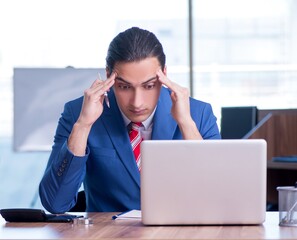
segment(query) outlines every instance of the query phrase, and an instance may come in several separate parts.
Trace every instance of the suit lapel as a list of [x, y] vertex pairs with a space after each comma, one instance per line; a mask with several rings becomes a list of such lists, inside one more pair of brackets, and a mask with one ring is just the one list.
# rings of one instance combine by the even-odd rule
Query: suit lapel
[[121, 114], [120, 110], [119, 110], [112, 90], [109, 92], [110, 108], [105, 105], [104, 115], [103, 113], [101, 119], [117, 152], [120, 159], [127, 170], [136, 183], [140, 186], [140, 176], [139, 171], [135, 162], [134, 157], [129, 138], [128, 133]]

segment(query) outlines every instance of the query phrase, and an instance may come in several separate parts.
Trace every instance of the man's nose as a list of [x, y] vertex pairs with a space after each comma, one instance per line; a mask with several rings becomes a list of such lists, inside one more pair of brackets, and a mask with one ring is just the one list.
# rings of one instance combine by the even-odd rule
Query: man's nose
[[132, 102], [133, 106], [136, 108], [140, 107], [142, 105], [143, 101], [143, 94], [141, 90], [141, 89], [136, 88], [133, 93]]

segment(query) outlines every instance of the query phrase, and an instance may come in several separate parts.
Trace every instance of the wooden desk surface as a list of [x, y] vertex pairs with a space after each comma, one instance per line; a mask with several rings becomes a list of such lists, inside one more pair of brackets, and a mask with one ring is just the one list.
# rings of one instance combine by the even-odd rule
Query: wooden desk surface
[[143, 226], [140, 220], [112, 220], [113, 213], [88, 213], [87, 216], [92, 218], [94, 222], [92, 225], [85, 225], [66, 223], [6, 223], [4, 219], [0, 216], [0, 239], [64, 239], [68, 238], [75, 239], [117, 239], [121, 238], [136, 239], [297, 239], [297, 227], [279, 227], [278, 222], [278, 212], [267, 212], [266, 216], [266, 220], [263, 225], [253, 226]]

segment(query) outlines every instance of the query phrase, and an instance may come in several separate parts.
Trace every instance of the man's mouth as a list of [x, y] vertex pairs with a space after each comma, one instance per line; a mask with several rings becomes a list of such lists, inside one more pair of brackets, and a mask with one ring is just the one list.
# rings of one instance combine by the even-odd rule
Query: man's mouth
[[132, 112], [130, 113], [137, 115], [143, 115], [145, 113], [145, 109], [134, 109], [129, 111]]

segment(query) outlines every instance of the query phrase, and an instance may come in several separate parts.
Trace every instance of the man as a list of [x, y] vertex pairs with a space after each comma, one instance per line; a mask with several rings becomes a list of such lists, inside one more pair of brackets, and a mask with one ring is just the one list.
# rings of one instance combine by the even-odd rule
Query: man
[[[145, 140], [166, 139], [219, 139], [220, 136], [215, 117], [209, 104], [189, 98], [188, 90], [169, 80], [166, 76], [165, 55], [161, 44], [153, 33], [134, 27], [117, 35], [110, 44], [107, 55], [106, 62], [107, 81], [97, 80], [84, 92], [84, 96], [66, 104], [58, 125], [50, 158], [39, 189], [42, 204], [49, 211], [55, 213], [62, 213], [68, 211], [75, 205], [79, 188], [83, 182], [86, 195], [87, 211], [108, 211], [113, 212], [134, 209], [140, 209], [140, 169], [135, 160], [129, 137], [129, 131], [131, 131], [131, 122], [139, 123], [141, 138]], [[108, 92], [110, 107], [104, 101], [106, 92]]]

